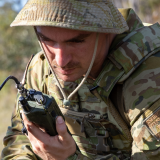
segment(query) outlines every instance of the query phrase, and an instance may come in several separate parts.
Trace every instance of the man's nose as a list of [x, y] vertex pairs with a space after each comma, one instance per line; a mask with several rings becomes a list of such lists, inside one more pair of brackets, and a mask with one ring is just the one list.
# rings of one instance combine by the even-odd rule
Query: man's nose
[[72, 57], [70, 53], [69, 54], [69, 50], [67, 46], [63, 45], [57, 44], [55, 48], [54, 47], [55, 58], [57, 65], [62, 68], [63, 67], [64, 67], [71, 61]]

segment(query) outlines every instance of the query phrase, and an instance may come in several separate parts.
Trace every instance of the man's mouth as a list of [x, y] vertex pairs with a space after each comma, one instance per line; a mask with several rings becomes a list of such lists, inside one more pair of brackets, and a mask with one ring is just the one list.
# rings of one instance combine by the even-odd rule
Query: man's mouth
[[54, 70], [59, 73], [65, 75], [69, 75], [74, 73], [72, 72], [74, 72], [76, 68], [72, 68], [64, 69], [56, 67], [54, 67]]
[[52, 66], [55, 71], [56, 72], [60, 74], [66, 75], [70, 75], [74, 73], [76, 69], [80, 67], [80, 64], [78, 63], [73, 63], [73, 62], [68, 64], [64, 67], [61, 67], [57, 65], [57, 64], [53, 62], [52, 65]]

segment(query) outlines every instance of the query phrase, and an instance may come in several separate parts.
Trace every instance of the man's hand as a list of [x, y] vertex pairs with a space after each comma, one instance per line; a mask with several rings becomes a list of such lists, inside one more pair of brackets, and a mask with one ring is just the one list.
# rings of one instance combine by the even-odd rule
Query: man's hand
[[59, 134], [55, 136], [51, 136], [44, 132], [38, 127], [32, 123], [28, 121], [24, 114], [22, 114], [22, 115], [26, 129], [28, 130], [28, 137], [31, 143], [34, 153], [36, 154], [44, 160], [64, 160], [68, 158], [70, 156], [75, 153], [76, 149], [76, 145], [72, 137], [67, 131], [67, 129], [64, 121], [62, 117], [59, 116], [56, 120], [56, 128], [58, 133]]

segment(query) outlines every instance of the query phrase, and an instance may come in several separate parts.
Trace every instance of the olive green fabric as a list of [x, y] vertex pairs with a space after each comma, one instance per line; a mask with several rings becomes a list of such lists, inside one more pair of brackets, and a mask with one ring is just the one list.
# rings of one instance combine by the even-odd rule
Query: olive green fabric
[[57, 0], [28, 0], [27, 4], [24, 7], [17, 16], [13, 23], [12, 22], [11, 26], [50, 26], [66, 28], [71, 29], [81, 30], [94, 32], [115, 33], [119, 34], [124, 32], [128, 30], [128, 26], [127, 26], [126, 22], [121, 14], [118, 10], [114, 5], [112, 1], [113, 0]]
[[[131, 155], [133, 160], [155, 160], [160, 158], [160, 142], [155, 138], [159, 138], [160, 131], [159, 128], [159, 121], [155, 118], [160, 112], [159, 106], [160, 102], [160, 85], [159, 81], [160, 73], [160, 52], [158, 40], [160, 40], [160, 35], [156, 34], [160, 28], [159, 24], [156, 24], [147, 28], [140, 28], [144, 26], [132, 9], [124, 11], [129, 15], [125, 16], [129, 29], [128, 33], [117, 35], [110, 49], [110, 53], [103, 65], [103, 69], [95, 81], [88, 78], [76, 94], [71, 99], [71, 104], [68, 108], [63, 105], [63, 97], [59, 89], [56, 84], [55, 78], [50, 73], [48, 64], [42, 52], [35, 55], [28, 69], [25, 88], [33, 88], [41, 91], [54, 97], [59, 107], [78, 112], [87, 112], [101, 115], [102, 119], [96, 120], [92, 119], [92, 121], [87, 119], [84, 120], [84, 127], [86, 135], [78, 135], [74, 134], [73, 137], [81, 151], [81, 153], [78, 151], [68, 159], [80, 160], [93, 159], [99, 160], [106, 159], [110, 160], [129, 159]], [[19, 112], [18, 101], [13, 114], [11, 128], [10, 126], [4, 139], [4, 143], [5, 147], [2, 152], [2, 159], [32, 159], [36, 160], [40, 158], [33, 153], [31, 146], [26, 136], [21, 133], [20, 131], [22, 127], [21, 120], [19, 116]], [[124, 109], [130, 121], [131, 133], [130, 131], [113, 104], [110, 100], [109, 95], [114, 86], [119, 83], [123, 85], [122, 91], [124, 102]], [[109, 133], [111, 139], [108, 139], [108, 143], [111, 148], [111, 152], [107, 155], [100, 155], [96, 148], [99, 140], [96, 135], [105, 135], [106, 129]], [[81, 81], [82, 77], [74, 82], [66, 82], [59, 80], [67, 95], [71, 93]], [[96, 91], [90, 92], [90, 89], [97, 85], [99, 86]], [[82, 120], [82, 118], [74, 115], [68, 115], [72, 118]], [[129, 46], [131, 45], [138, 46], [136, 50]], [[121, 59], [125, 61], [125, 65], [120, 63]], [[131, 55], [137, 58], [136, 60], [129, 57]], [[137, 43], [137, 36], [141, 44]], [[125, 43], [125, 49], [121, 48]], [[153, 43], [152, 39], [157, 41]], [[117, 45], [120, 41], [122, 44]], [[115, 147], [117, 150], [112, 151]], [[128, 34], [132, 31], [132, 35]]]

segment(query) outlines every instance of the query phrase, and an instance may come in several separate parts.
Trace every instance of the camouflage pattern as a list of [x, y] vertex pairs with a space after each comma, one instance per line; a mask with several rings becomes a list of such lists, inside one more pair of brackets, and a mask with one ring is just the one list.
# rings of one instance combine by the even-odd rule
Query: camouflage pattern
[[[114, 59], [122, 66], [126, 74], [131, 74], [127, 72], [133, 72], [138, 66], [140, 64], [147, 58], [156, 52], [158, 51], [155, 49], [159, 48], [160, 40], [160, 33], [159, 31], [160, 27], [158, 23], [151, 26], [143, 28], [138, 29], [134, 31], [127, 35], [119, 45], [122, 45], [110, 56]], [[147, 36], [146, 35], [145, 37], [146, 33], [148, 33]]]
[[[140, 151], [144, 151], [145, 155], [147, 156], [142, 159], [156, 159], [158, 160], [160, 157], [159, 146], [160, 148], [160, 142], [156, 140], [156, 136], [158, 138], [156, 134], [160, 133], [159, 126], [159, 118], [160, 117], [155, 114], [159, 112], [159, 108], [160, 104], [159, 103], [160, 93], [159, 74], [160, 68], [159, 64], [160, 56], [160, 51], [159, 51], [144, 62], [139, 67], [128, 79], [124, 86], [124, 96], [125, 108], [129, 118], [132, 126], [131, 133], [133, 137], [134, 141], [133, 148], [137, 148], [137, 146]], [[156, 116], [155, 120], [154, 118], [154, 123], [148, 124], [150, 123], [144, 123], [144, 120], [150, 116], [152, 117]], [[157, 127], [153, 134], [152, 133], [152, 127], [156, 127], [155, 126]], [[151, 130], [147, 129], [147, 124], [148, 126]], [[155, 113], [154, 111], [157, 109]]]
[[13, 23], [12, 22], [11, 26], [50, 26], [66, 28], [71, 29], [81, 30], [95, 32], [115, 33], [119, 34], [124, 32], [128, 30], [128, 27], [123, 17], [113, 3], [112, 0], [28, 0], [27, 4], [24, 7], [17, 16]]
[[[158, 160], [160, 157], [160, 142], [155, 138], [160, 134], [159, 126], [159, 122], [155, 116], [159, 115], [159, 111], [160, 85], [159, 81], [160, 63], [160, 52], [158, 48], [158, 43], [159, 36], [157, 36], [156, 44], [152, 41], [151, 37], [156, 38], [155, 34], [159, 28], [158, 24], [152, 26], [148, 28], [146, 33], [143, 33], [143, 30], [139, 29], [140, 33], [137, 32], [138, 27], [143, 27], [142, 23], [132, 9], [127, 10], [121, 10], [127, 22], [130, 29], [127, 33], [117, 35], [111, 47], [109, 56], [106, 60], [103, 69], [95, 81], [89, 78], [86, 81], [76, 94], [71, 99], [71, 105], [68, 107], [63, 106], [63, 97], [57, 86], [54, 78], [49, 69], [48, 63], [44, 57], [43, 52], [36, 54], [31, 62], [27, 72], [26, 84], [25, 88], [33, 88], [41, 91], [54, 97], [59, 107], [68, 109], [77, 113], [76, 115], [65, 115], [66, 119], [66, 124], [74, 122], [76, 118], [84, 123], [85, 134], [79, 134], [81, 126], [78, 123], [74, 129], [73, 137], [81, 152], [76, 151], [76, 153], [68, 158], [71, 160], [81, 160], [92, 159], [101, 160], [105, 159], [112, 160], [129, 160], [131, 155], [133, 160]], [[12, 117], [12, 126], [8, 128], [7, 134], [4, 139], [4, 143], [5, 147], [2, 152], [2, 159], [32, 159], [36, 160], [41, 159], [33, 153], [32, 148], [26, 136], [20, 132], [22, 126], [17, 102], [16, 108]], [[124, 107], [130, 121], [131, 132], [115, 107], [110, 100], [110, 92], [117, 83], [123, 84], [123, 91]], [[124, 44], [135, 45], [138, 39], [134, 35], [140, 36], [139, 40], [141, 40], [140, 48], [143, 46], [148, 52], [139, 55], [139, 50], [130, 50], [134, 57], [138, 57], [138, 63], [130, 57], [130, 51], [125, 54], [124, 50], [120, 49]], [[109, 133], [110, 138], [108, 138], [107, 143], [111, 149], [110, 153], [106, 153], [105, 155], [100, 154], [100, 151], [96, 149], [99, 141], [97, 134], [98, 135], [104, 136], [106, 129]], [[73, 82], [65, 82], [59, 79], [59, 80], [67, 95], [72, 92], [81, 81], [81, 78]], [[81, 112], [93, 113], [101, 116], [101, 119], [92, 119], [87, 117], [83, 118], [77, 114]], [[150, 116], [155, 121], [151, 123], [145, 119]], [[98, 85], [99, 87], [91, 93], [89, 89], [90, 89]], [[122, 56], [116, 59], [114, 55], [118, 52]], [[122, 59], [125, 63], [125, 66], [120, 63], [118, 59]], [[131, 32], [134, 33], [133, 35], [128, 34]], [[150, 38], [150, 42], [145, 40]], [[116, 45], [121, 41], [121, 45]], [[117, 147], [117, 151], [113, 149]], [[134, 29], [136, 32], [132, 32]], [[128, 45], [124, 46], [127, 48]]]

